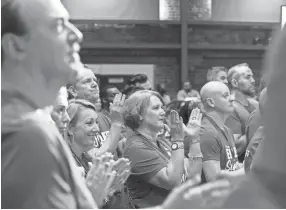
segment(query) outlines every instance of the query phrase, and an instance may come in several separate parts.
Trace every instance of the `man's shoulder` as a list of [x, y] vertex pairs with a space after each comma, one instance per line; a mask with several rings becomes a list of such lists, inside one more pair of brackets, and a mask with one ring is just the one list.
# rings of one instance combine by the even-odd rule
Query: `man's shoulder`
[[11, 122], [11, 124], [8, 123], [2, 124], [5, 128], [2, 132], [2, 144], [5, 146], [9, 146], [20, 148], [27, 148], [26, 145], [30, 145], [31, 151], [35, 144], [42, 149], [47, 149], [52, 145], [58, 145], [58, 141], [60, 137], [60, 134], [56, 127], [50, 120], [47, 115], [43, 114], [36, 113], [32, 113], [21, 117], [16, 123]]
[[207, 121], [204, 121], [201, 128], [200, 133], [201, 142], [202, 141], [211, 141], [215, 139], [217, 139], [217, 131], [212, 124]]

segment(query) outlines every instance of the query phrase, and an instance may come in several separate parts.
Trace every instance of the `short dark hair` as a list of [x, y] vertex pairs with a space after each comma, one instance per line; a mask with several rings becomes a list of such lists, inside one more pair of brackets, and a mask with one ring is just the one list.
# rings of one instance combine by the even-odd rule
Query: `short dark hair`
[[103, 98], [107, 97], [107, 90], [110, 89], [117, 88], [117, 89], [119, 88], [115, 85], [113, 84], [109, 84], [105, 86], [104, 87], [101, 92], [101, 98]]
[[187, 101], [180, 109], [179, 111], [179, 115], [182, 117], [183, 121], [183, 122], [186, 126], [188, 124], [191, 113], [194, 110], [192, 109], [199, 108], [202, 112], [203, 110], [203, 105], [201, 101]]
[[[20, 36], [25, 35], [27, 32], [27, 28], [23, 20], [20, 15], [18, 2], [15, 0], [2, 0], [1, 5], [1, 37], [2, 39], [5, 34], [11, 33]], [[1, 58], [3, 62], [4, 57], [4, 53], [1, 45]]]
[[147, 75], [143, 74], [137, 74], [135, 75], [134, 75], [131, 77], [130, 78], [127, 82], [128, 85], [135, 85], [137, 83], [143, 83], [147, 82], [148, 78]]
[[126, 95], [127, 98], [134, 93], [138, 91], [145, 90], [143, 87], [139, 87], [132, 85], [126, 85], [121, 91], [122, 93]]

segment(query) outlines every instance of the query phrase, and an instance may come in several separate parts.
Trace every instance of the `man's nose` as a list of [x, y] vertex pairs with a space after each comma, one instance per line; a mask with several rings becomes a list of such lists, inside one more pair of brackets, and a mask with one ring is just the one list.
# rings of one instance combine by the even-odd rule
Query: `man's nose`
[[65, 112], [63, 119], [63, 123], [69, 123], [70, 122], [70, 118], [68, 114], [66, 113]]
[[83, 39], [83, 35], [73, 24], [69, 23], [68, 28], [69, 26], [70, 31], [68, 35], [68, 39], [72, 44], [75, 43], [81, 43]]

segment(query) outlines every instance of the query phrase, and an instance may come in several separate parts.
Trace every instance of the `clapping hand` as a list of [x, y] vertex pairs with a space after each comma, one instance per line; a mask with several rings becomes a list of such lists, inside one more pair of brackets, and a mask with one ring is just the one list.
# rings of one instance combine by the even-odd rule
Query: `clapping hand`
[[104, 199], [108, 196], [110, 188], [111, 187], [116, 175], [116, 171], [113, 171], [113, 166], [114, 164], [112, 163], [113, 159], [113, 155], [109, 153], [104, 153], [103, 155], [95, 157], [93, 161], [93, 163], [87, 175], [86, 180], [86, 184], [98, 206], [102, 206]]
[[170, 134], [172, 138], [172, 141], [179, 141], [184, 140], [184, 135], [185, 137], [183, 126], [183, 121], [181, 117], [179, 115], [175, 110], [172, 110], [170, 114], [171, 115], [170, 120]]
[[241, 168], [241, 169], [234, 171], [228, 171], [222, 170], [218, 176], [217, 179], [224, 179], [230, 182], [230, 183], [233, 189], [237, 187], [244, 181], [246, 176], [245, 173], [244, 168]]
[[199, 186], [200, 181], [200, 177], [198, 175], [197, 177], [184, 183], [173, 190], [172, 191], [163, 203], [161, 207], [164, 209], [188, 209], [211, 208], [220, 208], [227, 198], [229, 194], [230, 190], [230, 185], [228, 181], [223, 180], [219, 180], [202, 185]]
[[113, 162], [113, 171], [117, 172], [108, 193], [110, 195], [114, 194], [115, 192], [121, 189], [123, 185], [126, 181], [130, 174], [131, 169], [130, 162], [128, 159], [124, 158], [121, 158], [116, 161]]
[[111, 122], [114, 123], [118, 123], [119, 125], [123, 125], [122, 109], [125, 101], [126, 96], [124, 94], [120, 93], [118, 95], [117, 93], [114, 99], [113, 103], [110, 104], [110, 114]]
[[201, 126], [202, 114], [200, 110], [201, 109], [196, 108], [192, 110], [187, 126], [184, 126], [184, 130], [187, 136], [193, 139], [199, 137]]

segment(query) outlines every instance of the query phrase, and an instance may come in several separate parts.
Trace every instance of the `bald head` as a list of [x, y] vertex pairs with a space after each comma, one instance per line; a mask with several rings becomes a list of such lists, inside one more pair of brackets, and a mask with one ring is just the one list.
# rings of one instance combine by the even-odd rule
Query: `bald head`
[[202, 87], [202, 88], [200, 92], [201, 97], [202, 101], [204, 101], [208, 98], [210, 98], [218, 93], [221, 93], [225, 91], [229, 91], [228, 87], [223, 83], [221, 82], [216, 81], [212, 81], [207, 83]]
[[224, 83], [216, 81], [213, 81], [206, 83], [202, 88], [200, 92], [202, 101], [206, 110], [211, 109], [213, 109], [224, 113], [227, 112], [231, 112], [233, 108], [232, 104], [232, 100], [230, 94], [229, 88]]

